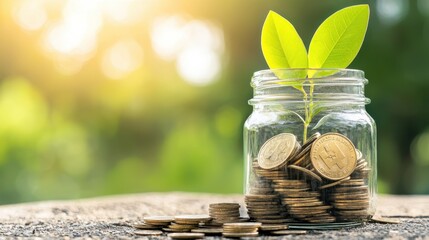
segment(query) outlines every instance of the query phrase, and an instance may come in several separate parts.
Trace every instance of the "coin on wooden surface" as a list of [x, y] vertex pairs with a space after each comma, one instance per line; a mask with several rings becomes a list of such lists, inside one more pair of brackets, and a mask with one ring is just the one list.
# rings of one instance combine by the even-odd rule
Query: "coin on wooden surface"
[[332, 180], [339, 180], [348, 177], [355, 170], [357, 161], [356, 151], [353, 144], [346, 136], [336, 133], [327, 133], [318, 138], [313, 144], [310, 152], [311, 162], [314, 167], [315, 171], [325, 178]]
[[275, 169], [285, 165], [287, 161], [291, 156], [292, 152], [296, 150], [297, 143], [295, 135], [288, 133], [283, 133], [275, 136], [266, 141], [261, 148], [258, 154], [258, 163], [261, 168], [266, 169]]

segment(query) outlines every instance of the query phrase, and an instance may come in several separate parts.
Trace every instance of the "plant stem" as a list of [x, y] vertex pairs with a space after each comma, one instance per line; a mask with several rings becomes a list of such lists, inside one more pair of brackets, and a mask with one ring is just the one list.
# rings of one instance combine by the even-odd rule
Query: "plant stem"
[[303, 95], [305, 107], [305, 117], [303, 133], [303, 142], [304, 144], [307, 140], [308, 131], [308, 127], [310, 124], [312, 120], [313, 114], [313, 110], [314, 106], [313, 101], [314, 85], [312, 81], [310, 81], [310, 88], [309, 95], [310, 99], [308, 99], [308, 96], [304, 89], [303, 92], [302, 90], [304, 97]]
[[305, 112], [305, 116], [303, 132], [303, 143], [305, 143], [307, 139], [307, 134], [309, 122], [309, 113], [308, 96], [304, 89], [303, 94], [303, 96]]

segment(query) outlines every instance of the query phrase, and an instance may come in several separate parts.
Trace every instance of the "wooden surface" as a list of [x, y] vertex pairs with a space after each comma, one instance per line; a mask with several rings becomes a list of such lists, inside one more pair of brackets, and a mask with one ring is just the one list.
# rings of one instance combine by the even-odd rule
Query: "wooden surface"
[[[46, 237], [75, 238], [88, 237], [96, 239], [106, 238], [137, 238], [132, 226], [137, 223], [141, 223], [144, 216], [151, 215], [208, 214], [208, 204], [216, 202], [237, 202], [243, 204], [243, 195], [228, 195], [185, 193], [146, 193], [144, 194], [115, 196], [68, 201], [50, 201], [0, 206], [0, 237]], [[332, 231], [313, 231], [301, 238], [307, 239], [311, 238], [318, 239], [331, 238], [346, 239], [355, 238], [359, 239], [374, 238], [416, 238], [429, 239], [429, 196], [398, 196], [387, 195], [378, 197], [377, 213], [383, 216], [399, 218], [403, 223], [392, 225], [368, 223], [363, 227]]]

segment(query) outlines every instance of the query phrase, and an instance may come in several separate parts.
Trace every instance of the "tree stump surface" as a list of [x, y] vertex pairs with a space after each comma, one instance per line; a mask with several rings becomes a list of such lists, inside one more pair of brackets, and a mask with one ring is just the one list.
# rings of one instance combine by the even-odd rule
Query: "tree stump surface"
[[[153, 215], [204, 214], [208, 214], [208, 207], [210, 203], [219, 202], [237, 202], [243, 205], [243, 195], [204, 194], [196, 193], [170, 192], [172, 193], [149, 193], [102, 197], [89, 199], [35, 202], [0, 206], [0, 237], [32, 239], [39, 238], [84, 239], [122, 239], [145, 238], [134, 234], [135, 229], [131, 226], [138, 223], [142, 223], [143, 217]], [[311, 231], [306, 235], [296, 236], [288, 235], [281, 238], [309, 239], [429, 239], [429, 195], [415, 196], [380, 195], [377, 202], [377, 214], [387, 217], [393, 217], [401, 220], [400, 224], [367, 223], [361, 227], [330, 231]], [[163, 239], [168, 237], [149, 237], [153, 239]], [[270, 237], [262, 236], [261, 239]]]

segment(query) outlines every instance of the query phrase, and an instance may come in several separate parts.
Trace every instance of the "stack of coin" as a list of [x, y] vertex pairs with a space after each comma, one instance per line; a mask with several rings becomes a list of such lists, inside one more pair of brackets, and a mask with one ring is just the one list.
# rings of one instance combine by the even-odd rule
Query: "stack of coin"
[[209, 205], [209, 212], [210, 216], [212, 219], [212, 223], [221, 225], [221, 224], [225, 223], [234, 222], [238, 222], [240, 219], [240, 211], [239, 213], [240, 205], [237, 203], [215, 203]]
[[369, 167], [367, 162], [363, 155], [360, 151], [356, 149], [357, 160], [357, 164], [355, 169], [351, 175], [351, 178], [354, 179], [368, 179], [369, 173], [371, 170], [371, 168]]
[[174, 221], [174, 217], [170, 216], [148, 216], [143, 218], [144, 222], [143, 224], [139, 224], [135, 226], [136, 228], [141, 229], [148, 229], [146, 230], [153, 229], [151, 230], [160, 229], [166, 227], [172, 222]]
[[282, 202], [284, 206], [288, 209], [288, 212], [292, 217], [301, 221], [312, 222], [334, 222], [335, 218], [328, 212], [331, 206], [326, 204], [320, 200], [320, 193], [317, 191], [312, 191], [308, 182], [304, 180], [288, 180], [279, 180], [275, 181], [275, 191], [281, 195]]
[[257, 222], [249, 222], [245, 223], [225, 223], [223, 226], [223, 236], [228, 237], [255, 237], [259, 235], [258, 230], [258, 229], [261, 225], [261, 223]]
[[283, 179], [288, 177], [288, 174], [285, 167], [281, 167], [277, 169], [271, 170], [264, 169], [260, 167], [257, 161], [253, 161], [253, 169], [257, 176], [261, 179], [259, 182], [261, 184], [266, 184], [270, 185], [272, 180]]
[[211, 221], [211, 217], [207, 215], [180, 215], [174, 217], [174, 221], [169, 224], [168, 227], [162, 229], [165, 231], [170, 232], [189, 232], [194, 229], [198, 228], [200, 223], [207, 223]]
[[368, 187], [365, 183], [364, 179], [350, 179], [340, 184], [332, 190], [330, 197], [331, 203], [335, 209], [335, 214], [338, 220], [350, 220], [369, 219], [369, 191]]
[[310, 151], [312, 147], [312, 144], [322, 135], [318, 132], [316, 132], [316, 133], [309, 137], [307, 141], [303, 144], [301, 148], [294, 157], [290, 160], [288, 164], [291, 165], [295, 165], [300, 166], [305, 168], [309, 168], [311, 165], [310, 155]]
[[244, 196], [248, 214], [251, 220], [263, 223], [283, 223], [291, 220], [286, 218], [288, 215], [285, 208], [283, 207], [277, 194], [268, 194], [260, 195], [252, 194], [248, 194]]

